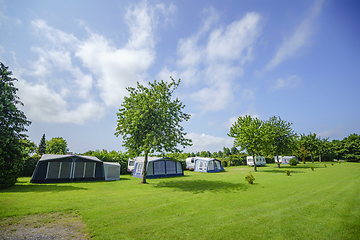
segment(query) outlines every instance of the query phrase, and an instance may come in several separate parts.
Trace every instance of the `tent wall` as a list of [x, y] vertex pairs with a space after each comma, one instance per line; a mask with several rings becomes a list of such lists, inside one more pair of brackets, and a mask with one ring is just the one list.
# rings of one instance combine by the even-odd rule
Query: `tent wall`
[[64, 182], [81, 181], [85, 181], [104, 180], [104, 175], [103, 162], [99, 160], [88, 159], [76, 156], [70, 156], [60, 157], [63, 155], [60, 155], [59, 158], [52, 156], [47, 160], [40, 160], [37, 165], [34, 172], [30, 182], [33, 183], [55, 183]]
[[110, 163], [104, 162], [104, 169], [105, 179], [106, 181], [119, 180], [120, 178], [120, 167], [121, 167], [119, 163]]
[[206, 172], [211, 173], [225, 171], [225, 170], [222, 165], [220, 160], [214, 159], [207, 159], [203, 158], [205, 159], [197, 159], [196, 158], [194, 171], [199, 172]]
[[[156, 178], [169, 177], [182, 176], [184, 175], [182, 165], [181, 163], [171, 159], [157, 159], [159, 160], [154, 160], [148, 161], [147, 168], [147, 179]], [[143, 164], [143, 162], [136, 162], [133, 174], [132, 177], [142, 178]]]

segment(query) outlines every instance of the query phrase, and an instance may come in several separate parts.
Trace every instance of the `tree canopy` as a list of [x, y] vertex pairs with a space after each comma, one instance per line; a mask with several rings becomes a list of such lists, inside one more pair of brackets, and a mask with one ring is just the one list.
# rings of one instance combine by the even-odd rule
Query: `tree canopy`
[[184, 147], [191, 145], [191, 140], [185, 138], [186, 134], [180, 123], [189, 120], [190, 116], [182, 111], [185, 106], [178, 98], [172, 100], [172, 95], [180, 83], [180, 78], [177, 82], [171, 77], [170, 83], [164, 82], [163, 80], [159, 81], [150, 82], [148, 87], [142, 85], [138, 82], [136, 88], [128, 87], [129, 96], [125, 97], [117, 116], [117, 126], [115, 136], [122, 136], [123, 140], [123, 145], [128, 151], [131, 156], [136, 156], [145, 153], [145, 159], [142, 183], [146, 183], [146, 166], [149, 153], [158, 152], [182, 152], [178, 148], [179, 145]]
[[18, 80], [11, 77], [12, 73], [4, 64], [0, 62], [0, 136], [0, 189], [15, 184], [17, 178], [21, 172], [22, 168], [22, 149], [20, 139], [26, 138], [26, 135], [22, 133], [27, 131], [26, 126], [29, 126], [31, 122], [27, 120], [25, 114], [17, 108], [17, 104], [23, 105], [16, 93], [19, 89], [14, 86], [14, 81]]
[[[296, 143], [296, 136], [295, 132], [291, 128], [292, 123], [283, 120], [279, 117], [274, 116], [269, 118], [269, 120], [265, 122], [266, 136], [266, 141], [265, 148], [267, 153], [277, 156], [289, 153], [293, 150]], [[278, 168], [280, 168], [280, 162], [278, 158], [277, 160]]]
[[67, 146], [67, 142], [61, 137], [58, 137], [54, 138], [50, 139], [52, 140], [46, 141], [46, 148], [45, 152], [48, 154], [66, 154], [68, 150]]
[[227, 135], [234, 138], [234, 147], [240, 147], [240, 151], [245, 150], [253, 156], [254, 164], [254, 171], [257, 171], [255, 160], [255, 154], [259, 155], [264, 149], [265, 134], [265, 130], [263, 122], [257, 118], [253, 118], [248, 115], [244, 116], [240, 116], [234, 124], [230, 128], [230, 133]]
[[45, 154], [46, 150], [46, 141], [45, 134], [43, 134], [38, 147], [38, 154], [41, 155]]

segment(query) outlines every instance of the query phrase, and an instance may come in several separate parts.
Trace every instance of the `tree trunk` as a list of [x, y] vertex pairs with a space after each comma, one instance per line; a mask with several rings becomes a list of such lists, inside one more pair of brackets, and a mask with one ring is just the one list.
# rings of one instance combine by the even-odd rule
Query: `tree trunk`
[[320, 163], [322, 159], [321, 158], [321, 151], [319, 154], [319, 161]]
[[146, 169], [148, 161], [148, 152], [145, 152], [145, 158], [144, 162], [142, 175], [142, 179], [141, 183], [144, 184], [146, 183], [146, 177], [147, 173]]
[[253, 156], [254, 169], [255, 173], [257, 170], [256, 163], [254, 153]]
[[314, 153], [310, 152], [311, 153], [311, 157], [312, 163], [314, 163], [313, 154]]
[[276, 154], [277, 160], [278, 168], [280, 168], [280, 162], [278, 156], [278, 152], [276, 150]]

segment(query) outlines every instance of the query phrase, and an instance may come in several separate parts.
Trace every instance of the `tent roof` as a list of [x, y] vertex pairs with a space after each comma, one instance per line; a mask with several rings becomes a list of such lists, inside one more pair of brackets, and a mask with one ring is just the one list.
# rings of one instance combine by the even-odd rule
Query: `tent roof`
[[48, 154], [44, 154], [39, 161], [54, 161], [59, 159], [70, 158], [76, 157], [85, 159], [98, 162], [103, 162], [96, 157], [92, 156], [88, 156], [70, 155], [62, 155]]
[[198, 157], [197, 156], [195, 160], [200, 160], [207, 161], [207, 162], [215, 160], [220, 161], [220, 160], [213, 158]]
[[117, 162], [103, 162], [105, 166], [106, 165], [111, 165], [115, 166], [119, 166], [121, 165]]
[[[167, 157], [148, 157], [148, 162], [151, 162], [161, 160], [170, 160], [174, 161], [174, 159], [171, 159]], [[145, 161], [145, 157], [141, 156], [140, 157], [136, 157], [135, 160], [135, 162], [143, 162]]]

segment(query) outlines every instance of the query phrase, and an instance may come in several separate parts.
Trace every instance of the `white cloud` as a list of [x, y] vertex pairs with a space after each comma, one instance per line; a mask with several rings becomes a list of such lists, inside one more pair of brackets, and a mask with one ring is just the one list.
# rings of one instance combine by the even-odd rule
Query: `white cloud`
[[[233, 22], [227, 26], [211, 29], [211, 26], [219, 20], [219, 14], [212, 8], [208, 8], [202, 13], [206, 16], [198, 32], [187, 38], [179, 40], [177, 51], [179, 58], [176, 62], [177, 71], [180, 75], [180, 78], [185, 81], [185, 86], [197, 86], [194, 91], [189, 94], [189, 98], [198, 103], [198, 107], [202, 112], [217, 111], [227, 108], [234, 99], [233, 90], [234, 79], [243, 76], [243, 65], [251, 59], [253, 46], [256, 42], [261, 30], [261, 16], [257, 13], [252, 12], [245, 15], [242, 19]], [[205, 39], [205, 44], [199, 41]]]
[[307, 16], [296, 29], [293, 35], [288, 38], [284, 39], [282, 44], [279, 48], [272, 60], [266, 65], [264, 71], [267, 71], [277, 66], [282, 62], [287, 59], [295, 55], [302, 47], [308, 43], [313, 32], [313, 23], [316, 17], [320, 14], [323, 2], [323, 0], [315, 0], [314, 3], [310, 9], [309, 13]]
[[222, 150], [223, 147], [231, 147], [233, 144], [233, 139], [229, 137], [217, 137], [205, 134], [189, 133], [186, 137], [192, 139], [193, 143], [193, 146], [185, 148], [187, 152], [206, 151], [210, 151], [212, 152]]
[[[107, 107], [119, 107], [124, 98], [128, 93], [125, 87], [135, 86], [137, 81], [144, 82], [147, 77], [147, 71], [154, 61], [156, 55], [154, 47], [156, 43], [155, 32], [161, 13], [165, 13], [164, 18], [170, 21], [169, 16], [177, 9], [173, 4], [168, 7], [163, 4], [157, 5], [149, 5], [146, 0], [128, 8], [125, 17], [125, 21], [129, 27], [129, 38], [123, 47], [119, 47], [100, 34], [94, 32], [80, 20], [80, 26], [86, 29], [89, 37], [80, 39], [72, 34], [67, 33], [48, 25], [46, 21], [39, 19], [32, 21], [31, 25], [34, 35], [43, 41], [42, 46], [33, 46], [31, 50], [38, 55], [38, 59], [30, 64], [30, 68], [21, 77], [23, 86], [19, 96], [27, 103], [24, 109], [33, 119], [50, 122], [63, 122], [81, 124], [88, 119], [97, 119], [103, 116]], [[80, 61], [82, 66], [75, 65]]]
[[301, 83], [302, 79], [299, 77], [295, 75], [293, 75], [285, 79], [281, 78], [277, 79], [274, 84], [270, 89], [271, 90], [276, 90], [284, 88], [285, 89], [291, 89], [296, 87]]

